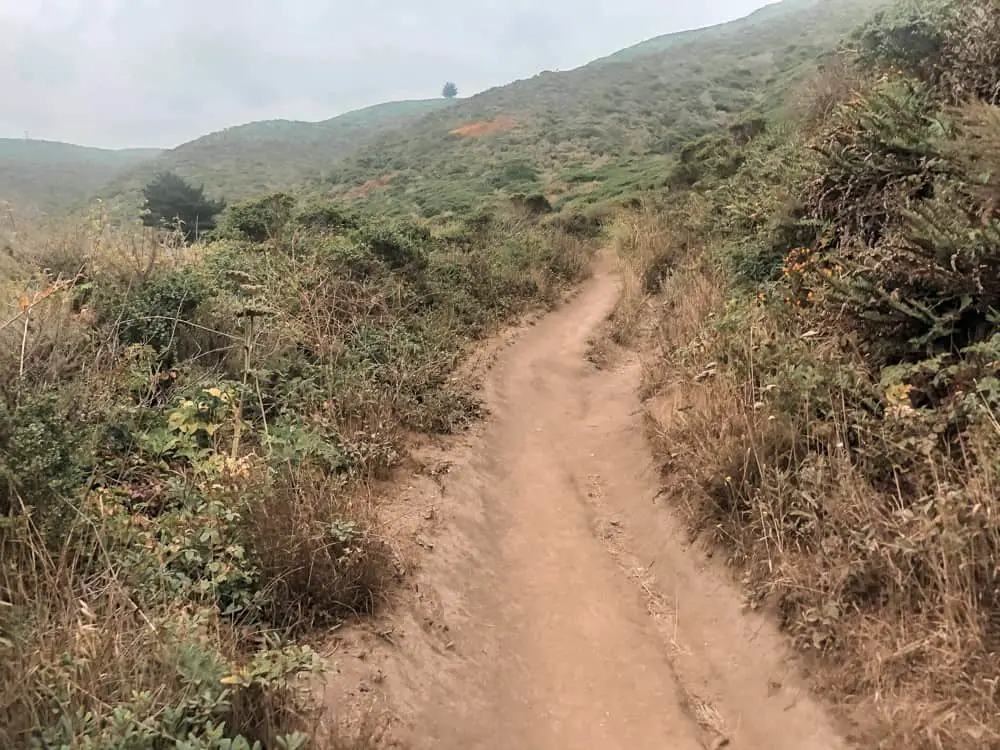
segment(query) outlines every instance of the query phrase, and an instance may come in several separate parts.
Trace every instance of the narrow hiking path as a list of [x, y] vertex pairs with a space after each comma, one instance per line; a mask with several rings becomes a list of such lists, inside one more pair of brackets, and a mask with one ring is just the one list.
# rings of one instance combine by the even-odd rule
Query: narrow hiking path
[[614, 306], [619, 292], [615, 261], [606, 252], [597, 259], [595, 273], [570, 302], [529, 328], [499, 355], [483, 386], [491, 417], [476, 433], [424, 455], [438, 466], [434, 482], [408, 487], [412, 510], [435, 522], [420, 532], [426, 555], [413, 576], [410, 600], [394, 613], [392, 646], [366, 664], [377, 664], [378, 680], [403, 719], [398, 742], [405, 747], [450, 750], [696, 749], [726, 747], [751, 750], [823, 750], [847, 747], [789, 666], [783, 640], [764, 616], [743, 612], [740, 596], [724, 572], [688, 541], [681, 525], [657, 500], [659, 479], [647, 444], [637, 390], [640, 369], [634, 360], [600, 371], [585, 359], [588, 343]]

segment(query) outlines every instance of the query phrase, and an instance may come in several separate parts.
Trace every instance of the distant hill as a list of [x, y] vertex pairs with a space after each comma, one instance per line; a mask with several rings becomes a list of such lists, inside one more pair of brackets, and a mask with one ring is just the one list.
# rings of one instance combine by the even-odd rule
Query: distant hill
[[320, 122], [277, 120], [255, 122], [230, 128], [207, 135], [162, 153], [155, 159], [138, 164], [101, 188], [104, 197], [137, 195], [139, 189], [157, 172], [169, 170], [206, 187], [206, 193], [232, 200], [296, 186], [311, 178], [323, 179], [323, 165], [330, 165], [384, 133], [402, 126], [425, 115], [451, 106], [453, 102], [443, 99], [391, 102], [354, 111]]
[[0, 199], [19, 207], [30, 207], [48, 211], [60, 209], [73, 202], [92, 194], [118, 174], [139, 164], [155, 158], [161, 151], [152, 149], [109, 150], [85, 147], [50, 141], [22, 139], [0, 139]]
[[813, 69], [816, 59], [888, 0], [782, 0], [732, 23], [657, 37], [568, 72], [547, 72], [458, 101], [439, 99], [386, 103], [316, 123], [282, 120], [256, 122], [213, 133], [164, 152], [110, 152], [51, 144], [33, 160], [20, 155], [5, 162], [0, 150], [0, 199], [12, 194], [53, 208], [99, 195], [131, 210], [143, 185], [158, 171], [171, 170], [230, 201], [277, 190], [300, 189], [308, 183], [314, 193], [351, 200], [366, 200], [374, 210], [431, 216], [450, 211], [465, 211], [489, 199], [519, 193], [543, 194], [558, 205], [602, 203], [662, 182], [680, 146], [754, 108], [765, 112], [785, 96], [791, 82]]
[[[660, 53], [677, 46], [692, 42], [704, 45], [715, 42], [730, 43], [743, 37], [751, 37], [755, 44], [768, 41], [767, 36], [776, 45], [795, 43], [796, 38], [780, 37], [788, 28], [785, 22], [797, 23], [803, 19], [803, 14], [813, 14], [821, 5], [832, 6], [835, 14], [841, 17], [858, 11], [857, 22], [863, 21], [866, 10], [885, 4], [874, 0], [859, 0], [838, 6], [837, 0], [782, 0], [768, 5], [742, 18], [729, 22], [708, 27], [658, 36], [617, 52], [594, 62], [626, 62], [644, 55]], [[821, 34], [824, 39], [828, 39], [830, 27], [821, 16], [814, 16], [807, 22], [810, 27], [801, 31]]]
[[452, 106], [452, 101], [438, 99], [393, 102], [377, 105], [318, 122], [279, 120], [252, 122], [210, 134], [169, 150], [148, 149], [106, 150], [56, 142], [18, 139], [0, 139], [0, 199], [21, 207], [57, 211], [78, 208], [94, 197], [131, 201], [137, 200], [140, 188], [159, 171], [172, 170], [194, 182], [205, 184], [207, 192], [233, 200], [297, 185], [323, 177], [322, 165], [330, 165], [379, 135], [425, 115]]
[[833, 49], [844, 35], [866, 19], [885, 0], [783, 0], [738, 21], [704, 29], [659, 37], [569, 72], [548, 72], [463, 100], [450, 109], [428, 115], [405, 130], [384, 134], [343, 161], [328, 177], [326, 190], [344, 197], [365, 197], [375, 209], [426, 214], [466, 210], [489, 196], [541, 192], [555, 202], [597, 202], [662, 179], [672, 155], [684, 143], [723, 124], [748, 109], [773, 107], [775, 92], [785, 92], [796, 77], [812, 69], [818, 56]]

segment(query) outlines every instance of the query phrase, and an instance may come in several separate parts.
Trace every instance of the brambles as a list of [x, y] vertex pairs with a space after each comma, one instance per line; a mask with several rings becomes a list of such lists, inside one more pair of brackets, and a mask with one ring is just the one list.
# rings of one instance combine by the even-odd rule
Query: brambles
[[950, 166], [941, 153], [942, 143], [950, 137], [948, 120], [934, 117], [935, 109], [921, 85], [905, 79], [889, 79], [875, 85], [837, 113], [814, 146], [823, 156], [823, 167], [808, 186], [804, 200], [814, 217], [829, 224], [837, 242], [845, 246], [855, 241], [873, 246], [898, 225], [902, 213], [914, 203], [932, 195], [935, 181], [950, 174]]
[[867, 67], [883, 70], [894, 70], [927, 83], [940, 101], [950, 104], [963, 103], [971, 99], [993, 104], [1000, 104], [1000, 58], [995, 43], [1000, 25], [1000, 7], [995, 0], [973, 0], [967, 4], [936, 0], [927, 3], [905, 4], [879, 14], [856, 33], [860, 62]]

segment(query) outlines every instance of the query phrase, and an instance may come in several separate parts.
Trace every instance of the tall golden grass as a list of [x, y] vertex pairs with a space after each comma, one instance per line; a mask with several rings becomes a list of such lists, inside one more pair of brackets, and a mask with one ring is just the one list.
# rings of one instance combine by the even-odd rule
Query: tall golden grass
[[[628, 301], [630, 311], [643, 306], [648, 315], [643, 391], [652, 440], [662, 461], [666, 491], [697, 532], [722, 549], [748, 588], [750, 602], [773, 610], [798, 648], [811, 659], [814, 682], [856, 721], [867, 745], [883, 748], [983, 748], [1000, 743], [1000, 715], [996, 710], [995, 676], [1000, 670], [1000, 621], [992, 576], [1000, 537], [1000, 500], [995, 469], [1000, 430], [997, 419], [967, 442], [964, 455], [928, 454], [916, 484], [924, 489], [919, 499], [876, 484], [858, 462], [888, 462], [900, 446], [887, 443], [896, 432], [869, 427], [859, 432], [847, 405], [856, 397], [844, 377], [843, 408], [826, 419], [817, 418], [806, 390], [799, 401], [787, 402], [786, 384], [776, 385], [773, 366], [776, 358], [794, 369], [802, 362], [825, 371], [860, 372], [865, 365], [773, 312], [764, 301], [739, 299], [706, 249], [689, 254], [663, 253], [677, 260], [653, 299]], [[625, 266], [634, 279], [642, 278], [656, 254], [634, 249], [670, 245], [692, 249], [687, 235], [672, 239], [670, 216], [645, 213], [626, 217]], [[627, 335], [639, 326], [632, 314], [618, 319]], [[886, 419], [912, 419], [905, 405], [887, 414]]]

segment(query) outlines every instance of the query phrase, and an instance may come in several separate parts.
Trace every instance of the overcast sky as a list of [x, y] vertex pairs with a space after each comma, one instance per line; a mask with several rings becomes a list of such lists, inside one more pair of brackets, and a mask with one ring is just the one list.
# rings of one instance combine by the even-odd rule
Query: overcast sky
[[254, 120], [277, 118], [317, 120], [381, 101], [438, 96], [444, 80], [455, 80], [463, 96], [546, 70], [567, 70], [653, 36], [734, 19], [768, 3], [764, 0], [388, 0], [0, 0], [0, 137], [31, 137], [106, 147], [152, 146], [170, 147], [217, 129]]

